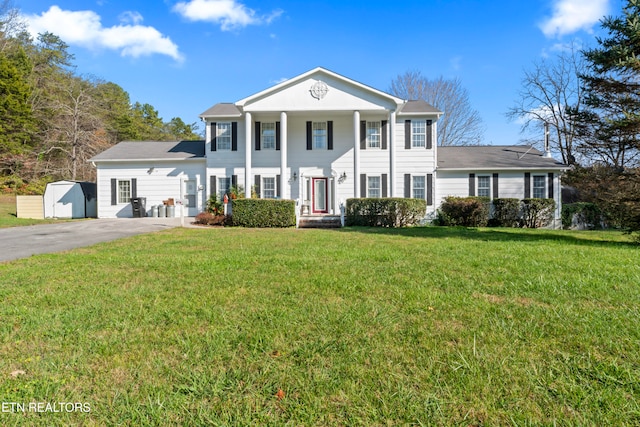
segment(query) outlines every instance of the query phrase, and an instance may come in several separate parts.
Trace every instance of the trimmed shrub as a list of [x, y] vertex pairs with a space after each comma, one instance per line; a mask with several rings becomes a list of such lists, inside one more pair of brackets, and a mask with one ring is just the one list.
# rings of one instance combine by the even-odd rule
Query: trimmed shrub
[[445, 198], [438, 211], [436, 223], [439, 225], [448, 226], [483, 227], [488, 225], [489, 218], [489, 213], [490, 199], [485, 197], [456, 197], [450, 196]]
[[399, 198], [351, 198], [346, 201], [345, 223], [349, 226], [397, 227], [404, 227], [418, 224], [425, 217], [426, 209], [426, 201], [421, 199]]
[[254, 228], [277, 227], [291, 227], [296, 225], [295, 206], [295, 201], [291, 200], [269, 199], [240, 199], [232, 200], [232, 208], [231, 225], [236, 226]]
[[502, 227], [518, 227], [520, 223], [520, 212], [521, 208], [519, 199], [515, 198], [497, 198], [493, 200], [493, 213], [492, 217], [489, 221], [489, 226]]
[[568, 229], [575, 225], [577, 228], [594, 230], [593, 229], [601, 228], [601, 224], [603, 217], [602, 213], [596, 204], [584, 202], [578, 202], [576, 203], [566, 204], [562, 205], [562, 213], [561, 215], [563, 228]]
[[553, 216], [555, 208], [555, 201], [551, 199], [530, 198], [521, 200], [522, 206], [522, 213], [521, 226], [525, 228], [541, 228], [549, 225], [553, 219]]

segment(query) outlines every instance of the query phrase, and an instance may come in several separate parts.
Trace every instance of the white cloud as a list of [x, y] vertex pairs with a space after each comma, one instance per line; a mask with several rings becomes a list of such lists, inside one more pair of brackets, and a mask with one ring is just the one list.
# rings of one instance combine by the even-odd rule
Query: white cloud
[[119, 18], [122, 23], [127, 24], [132, 24], [136, 25], [142, 23], [143, 21], [143, 17], [139, 12], [133, 11], [127, 11], [120, 14]]
[[269, 24], [283, 13], [282, 10], [276, 10], [267, 15], [258, 16], [255, 10], [249, 8], [235, 0], [188, 0], [190, 1], [177, 3], [172, 9], [181, 15], [185, 18], [192, 21], [205, 21], [220, 24], [222, 30], [227, 31], [251, 25], [265, 24]]
[[554, 0], [553, 11], [553, 15], [540, 24], [540, 28], [546, 37], [558, 37], [576, 32], [580, 30], [591, 32], [594, 25], [609, 12], [609, 0]]
[[24, 16], [30, 32], [34, 37], [39, 33], [49, 32], [58, 36], [66, 43], [92, 49], [106, 48], [117, 51], [123, 56], [130, 56], [135, 58], [155, 54], [160, 54], [169, 56], [177, 61], [182, 61], [183, 57], [180, 53], [177, 45], [153, 27], [139, 25], [142, 21], [142, 16], [136, 12], [126, 12], [119, 17], [123, 24], [106, 28], [102, 26], [100, 16], [92, 11], [72, 11], [62, 10], [57, 6], [51, 6], [49, 10], [39, 15], [28, 15]]

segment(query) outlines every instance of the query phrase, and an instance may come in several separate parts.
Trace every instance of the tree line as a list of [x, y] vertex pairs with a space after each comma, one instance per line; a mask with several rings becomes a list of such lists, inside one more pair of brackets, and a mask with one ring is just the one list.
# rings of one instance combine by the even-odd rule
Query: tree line
[[95, 171], [87, 161], [94, 155], [123, 140], [153, 140], [157, 141], [199, 139], [197, 123], [187, 124], [178, 116], [165, 123], [155, 108], [148, 103], [132, 102], [128, 93], [117, 84], [78, 73], [74, 65], [74, 58], [65, 42], [52, 33], [43, 33], [33, 40], [19, 18], [18, 10], [12, 8], [9, 0], [0, 2], [0, 192], [41, 192], [46, 182], [60, 179], [81, 180], [95, 180]]
[[540, 146], [544, 128], [549, 129], [549, 140], [552, 150], [560, 155], [564, 163], [573, 166], [562, 180], [574, 189], [572, 196], [575, 201], [591, 203], [602, 213], [602, 221], [631, 230], [640, 230], [640, 0], [626, 0], [619, 16], [602, 17], [601, 24], [604, 36], [595, 38], [594, 47], [580, 47], [573, 43], [555, 56], [543, 59], [524, 72], [521, 91], [515, 104], [506, 114], [509, 118], [521, 121], [524, 134], [531, 136], [530, 142]]

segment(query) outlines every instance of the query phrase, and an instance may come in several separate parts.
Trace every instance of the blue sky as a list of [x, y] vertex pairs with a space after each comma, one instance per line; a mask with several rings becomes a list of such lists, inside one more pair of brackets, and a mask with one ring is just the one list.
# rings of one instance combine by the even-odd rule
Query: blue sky
[[129, 93], [132, 101], [153, 104], [165, 121], [177, 116], [189, 123], [199, 121], [198, 115], [217, 102], [234, 102], [288, 78], [320, 66], [386, 92], [395, 77], [407, 71], [420, 71], [424, 77], [460, 78], [469, 95], [472, 106], [479, 111], [485, 126], [484, 144], [512, 144], [520, 141], [519, 124], [508, 121], [504, 115], [517, 98], [524, 69], [573, 41], [592, 46], [599, 29], [599, 20], [605, 15], [619, 15], [624, 0], [454, 0], [390, 1], [310, 0], [182, 0], [178, 1], [70, 0], [14, 0], [33, 33], [48, 31], [57, 34], [69, 45], [79, 72], [116, 83]]

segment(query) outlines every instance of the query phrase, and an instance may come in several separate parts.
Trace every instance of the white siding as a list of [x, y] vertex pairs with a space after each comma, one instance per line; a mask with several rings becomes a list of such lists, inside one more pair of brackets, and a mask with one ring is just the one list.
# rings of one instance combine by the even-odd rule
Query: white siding
[[[523, 199], [525, 196], [525, 172], [529, 172], [532, 180], [534, 175], [543, 175], [547, 178], [549, 171], [532, 170], [530, 171], [498, 171], [438, 171], [436, 179], [436, 197], [435, 202], [438, 207], [447, 196], [464, 197], [469, 196], [469, 174], [474, 173], [476, 177], [476, 189], [477, 187], [477, 176], [491, 176], [491, 193], [493, 196], [493, 173], [498, 173], [499, 184], [498, 185], [498, 198], [514, 198]], [[556, 205], [555, 217], [556, 225], [559, 224], [561, 213], [561, 202], [560, 179], [556, 171], [554, 173], [554, 198]]]
[[[196, 180], [197, 186], [204, 186], [205, 166], [204, 161], [183, 161], [178, 160], [170, 162], [149, 161], [141, 162], [111, 162], [99, 163], [97, 172], [98, 218], [132, 217], [131, 203], [111, 205], [111, 179], [129, 180], [135, 178], [137, 182], [137, 197], [145, 197], [147, 214], [150, 214], [151, 205], [161, 205], [163, 201], [173, 197], [177, 202], [183, 195], [182, 181], [187, 180]], [[204, 191], [198, 190], [197, 205], [197, 210], [202, 211], [204, 204]]]

